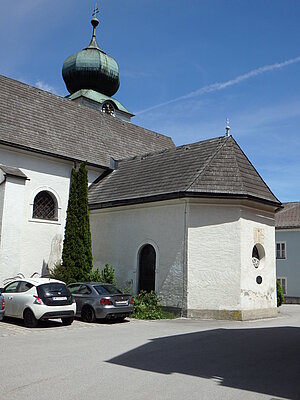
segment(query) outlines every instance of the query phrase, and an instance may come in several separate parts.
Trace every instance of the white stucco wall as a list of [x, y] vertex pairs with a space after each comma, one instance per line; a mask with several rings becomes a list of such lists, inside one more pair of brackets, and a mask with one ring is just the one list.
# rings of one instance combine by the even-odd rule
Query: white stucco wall
[[232, 310], [240, 308], [240, 281], [241, 277], [240, 264], [241, 251], [240, 246], [240, 211], [239, 207], [217, 205], [197, 204], [190, 203], [188, 218], [188, 263], [187, 308], [191, 310]]
[[[257, 208], [237, 204], [231, 205], [196, 204], [190, 203], [188, 216], [187, 310], [190, 316], [211, 315], [202, 312], [214, 310], [213, 316], [249, 319], [276, 315], [275, 266], [275, 249], [274, 213], [257, 204]], [[257, 269], [252, 262], [252, 252], [254, 245], [263, 246], [263, 256]], [[258, 284], [256, 279], [260, 275], [263, 283]]]
[[104, 209], [91, 211], [90, 216], [93, 241], [93, 250], [94, 266], [102, 266], [107, 262], [115, 267], [116, 276], [118, 285], [122, 288], [132, 287], [133, 294], [137, 291], [138, 279], [138, 257], [139, 251], [144, 244], [152, 244], [156, 250], [157, 257], [156, 262], [156, 291], [162, 299], [162, 304], [174, 307], [181, 307], [183, 296], [184, 231], [184, 218], [185, 202], [166, 202], [160, 203], [151, 203], [140, 206]]
[[9, 177], [1, 184], [2, 204], [1, 233], [0, 240], [0, 283], [1, 285], [4, 279], [14, 275], [19, 272], [19, 267], [21, 263], [22, 231], [22, 227], [20, 223], [23, 218], [23, 209], [25, 185], [24, 179]]
[[[272, 316], [276, 315], [274, 242], [273, 211], [263, 211], [263, 207], [252, 208], [239, 203], [219, 202], [214, 204], [209, 200], [194, 200], [169, 201], [133, 206], [95, 210], [91, 211], [91, 224], [93, 240], [93, 248], [94, 266], [102, 266], [107, 262], [115, 267], [118, 285], [122, 287], [131, 287], [136, 293], [138, 282], [138, 250], [146, 243], [152, 244], [157, 251], [156, 291], [162, 297], [164, 306], [184, 308], [189, 316], [202, 316], [207, 317], [245, 319]], [[252, 249], [255, 244], [263, 244], [265, 251], [265, 256], [257, 270], [252, 264]], [[256, 278], [260, 274], [263, 280], [262, 285], [256, 284]]]
[[[241, 306], [243, 310], [277, 308], [276, 291], [276, 270], [275, 247], [275, 239], [274, 214], [265, 211], [248, 208], [241, 209]], [[256, 269], [252, 262], [252, 250], [254, 245], [261, 245], [264, 251], [264, 257], [259, 261], [259, 265]], [[255, 279], [260, 275], [262, 279], [262, 283], [258, 284]]]
[[[22, 272], [26, 277], [35, 272], [42, 273], [47, 266], [51, 268], [60, 259], [63, 241], [67, 204], [68, 200], [70, 179], [72, 167], [72, 162], [33, 154], [2, 147], [0, 147], [0, 159], [2, 164], [20, 168], [29, 180], [25, 181], [22, 196], [18, 192], [18, 185], [14, 184], [8, 187], [8, 181], [5, 182], [5, 193], [4, 200], [9, 206], [3, 213], [2, 225], [5, 229], [1, 238], [2, 242], [0, 264], [0, 281], [18, 272]], [[32, 208], [35, 195], [42, 190], [46, 190], [52, 193], [58, 201], [58, 221], [37, 220], [32, 218]], [[13, 246], [8, 234], [8, 228], [12, 223], [14, 221], [16, 231], [14, 237], [19, 236], [19, 246]], [[94, 169], [89, 169], [89, 182], [93, 182], [99, 175], [101, 171]], [[7, 262], [15, 267], [7, 268]]]

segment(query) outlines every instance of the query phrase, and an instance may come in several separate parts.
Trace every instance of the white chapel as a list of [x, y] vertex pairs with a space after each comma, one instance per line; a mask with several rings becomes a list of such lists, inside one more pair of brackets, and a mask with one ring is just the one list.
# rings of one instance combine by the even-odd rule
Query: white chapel
[[63, 65], [63, 77], [70, 95], [63, 98], [0, 75], [0, 287], [4, 280], [21, 272], [27, 277], [36, 272], [45, 277], [61, 257], [72, 166], [86, 160], [89, 177], [89, 204], [93, 246], [94, 267], [110, 263], [115, 269], [118, 286], [131, 288], [132, 293], [155, 290], [162, 300], [163, 305], [188, 317], [235, 319], [240, 320], [276, 316], [275, 230], [274, 225], [275, 210], [281, 205], [232, 136], [226, 135], [176, 147], [171, 138], [133, 124], [133, 116], [114, 96], [119, 88], [119, 71], [117, 62], [100, 48], [96, 40], [97, 16], [92, 19], [92, 39], [86, 48], [67, 58]]

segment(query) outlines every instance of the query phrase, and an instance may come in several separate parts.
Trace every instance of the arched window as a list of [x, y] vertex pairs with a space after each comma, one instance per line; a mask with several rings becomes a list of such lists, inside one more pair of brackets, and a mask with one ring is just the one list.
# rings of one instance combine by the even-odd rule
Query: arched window
[[57, 220], [57, 202], [53, 195], [46, 191], [40, 191], [35, 197], [33, 207], [33, 215], [32, 217], [36, 219], [53, 220]]
[[140, 249], [139, 260], [139, 283], [138, 288], [139, 292], [142, 290], [148, 292], [155, 291], [155, 281], [156, 259], [156, 253], [154, 248], [151, 244], [147, 244]]

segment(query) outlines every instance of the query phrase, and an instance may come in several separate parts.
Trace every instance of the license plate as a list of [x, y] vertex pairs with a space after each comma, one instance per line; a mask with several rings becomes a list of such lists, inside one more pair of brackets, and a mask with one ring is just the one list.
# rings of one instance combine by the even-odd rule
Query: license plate
[[67, 300], [67, 297], [53, 297], [52, 299], [55, 301]]
[[128, 301], [116, 301], [115, 304], [118, 305], [122, 305], [120, 306], [124, 305], [122, 306], [127, 305], [128, 305]]

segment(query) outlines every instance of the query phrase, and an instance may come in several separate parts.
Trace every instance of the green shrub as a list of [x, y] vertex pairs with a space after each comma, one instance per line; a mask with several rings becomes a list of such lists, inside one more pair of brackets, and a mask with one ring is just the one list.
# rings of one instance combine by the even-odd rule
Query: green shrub
[[160, 300], [156, 293], [152, 291], [149, 293], [142, 291], [137, 295], [133, 297], [134, 305], [134, 309], [133, 318], [148, 320], [174, 318], [173, 314], [163, 311], [160, 302]]
[[94, 282], [98, 282], [107, 283], [111, 284], [116, 285], [115, 272], [114, 268], [108, 264], [106, 263], [104, 267], [101, 272], [98, 267], [96, 270], [92, 271], [90, 280]]
[[111, 284], [116, 285], [115, 275], [115, 271], [113, 267], [106, 263], [101, 273], [102, 274], [102, 278], [104, 283], [108, 283]]
[[69, 278], [68, 280], [66, 274], [66, 270], [63, 266], [61, 262], [62, 261], [58, 261], [50, 271], [50, 278], [51, 278], [63, 281], [64, 282], [69, 281]]
[[277, 280], [277, 307], [281, 306], [284, 302], [284, 297], [281, 285], [279, 280]]
[[93, 282], [103, 282], [102, 279], [102, 275], [99, 269], [100, 268], [98, 268], [91, 272], [91, 273], [90, 281]]

